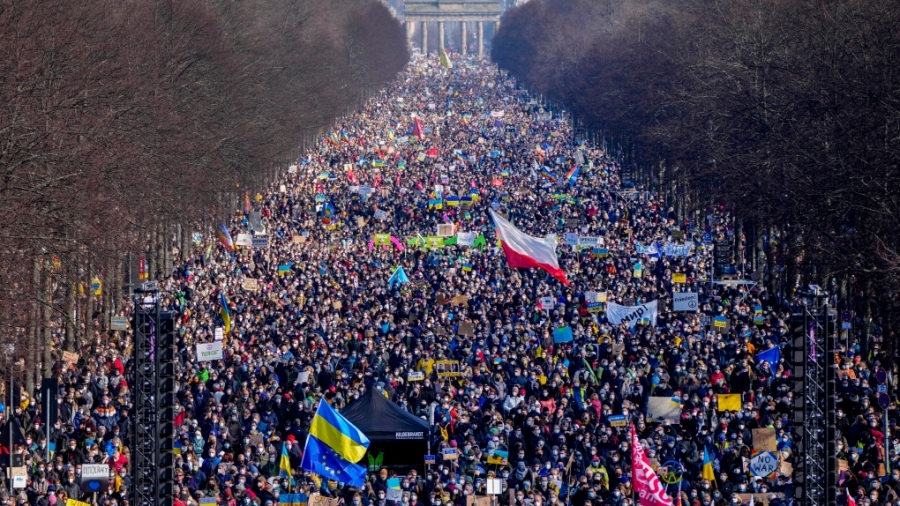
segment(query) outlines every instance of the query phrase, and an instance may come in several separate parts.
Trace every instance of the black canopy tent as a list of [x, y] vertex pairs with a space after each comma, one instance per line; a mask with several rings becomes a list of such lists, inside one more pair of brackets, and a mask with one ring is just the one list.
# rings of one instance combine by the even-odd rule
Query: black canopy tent
[[398, 470], [414, 468], [422, 469], [430, 435], [430, 426], [428, 422], [411, 414], [386, 398], [381, 391], [369, 390], [366, 394], [348, 405], [341, 414], [367, 436], [371, 443], [366, 455], [360, 464], [368, 466], [370, 472], [374, 472], [383, 467]]

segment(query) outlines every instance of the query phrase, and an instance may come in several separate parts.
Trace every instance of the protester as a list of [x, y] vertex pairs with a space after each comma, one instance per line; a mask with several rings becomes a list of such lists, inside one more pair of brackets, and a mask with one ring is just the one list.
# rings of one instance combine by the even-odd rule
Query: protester
[[[195, 504], [211, 496], [218, 504], [266, 506], [288, 492], [319, 493], [355, 506], [466, 505], [468, 496], [485, 494], [487, 477], [502, 479], [501, 505], [637, 505], [631, 462], [631, 423], [647, 457], [673, 497], [681, 493], [682, 505], [740, 504], [742, 493], [763, 494], [772, 506], [794, 504], [791, 465], [796, 459], [791, 409], [789, 306], [756, 285], [709, 286], [712, 247], [701, 239], [728, 239], [734, 233], [725, 210], [711, 209], [697, 221], [679, 221], [663, 199], [648, 188], [625, 181], [614, 155], [586, 142], [574, 142], [570, 123], [546, 112], [487, 62], [456, 57], [452, 70], [418, 57], [397, 81], [340, 124], [265, 193], [247, 198], [246, 208], [228, 227], [232, 241], [264, 225], [268, 248], [204, 244], [163, 282], [166, 307], [178, 314], [178, 395], [175, 499], [178, 504]], [[131, 385], [126, 378], [130, 340], [102, 338], [74, 364], [60, 364], [60, 420], [50, 431], [51, 456], [45, 457], [40, 399], [23, 398], [15, 413], [30, 439], [15, 450], [24, 453], [30, 481], [22, 496], [29, 504], [58, 504], [67, 497], [104, 505], [129, 503]], [[432, 421], [432, 448], [457, 447], [461, 459], [413, 469], [373, 469], [363, 489], [325, 480], [320, 483], [299, 467], [311, 417], [323, 397], [339, 410], [374, 388], [414, 415]], [[900, 504], [900, 435], [875, 407], [870, 373], [880, 362], [861, 356], [856, 334], [839, 352], [842, 363], [839, 457], [849, 462], [842, 481], [860, 505]], [[520, 230], [536, 236], [557, 235], [559, 263], [570, 283], [567, 287], [540, 269], [510, 269], [493, 233], [488, 208], [502, 213]], [[753, 477], [748, 462], [755, 453], [754, 429], [773, 428], [779, 469], [768, 476]], [[82, 463], [109, 463], [113, 477], [106, 497], [84, 495], [77, 483]], [[214, 341], [224, 294], [233, 328], [224, 336], [225, 359], [198, 363], [194, 345]], [[610, 324], [608, 303], [637, 307], [658, 300], [656, 319]], [[652, 420], [647, 408], [661, 396], [677, 407], [675, 420]], [[673, 310], [673, 292], [698, 292], [699, 312]], [[430, 247], [441, 225], [451, 225], [458, 243]], [[438, 360], [459, 360], [459, 376], [438, 375]], [[567, 232], [598, 239], [582, 249], [564, 243]], [[402, 480], [402, 493], [389, 500], [388, 478]], [[771, 363], [758, 357], [774, 346], [781, 354]], [[283, 476], [281, 452], [288, 454], [292, 477]], [[471, 247], [459, 243], [467, 232], [478, 238]], [[472, 206], [455, 205], [454, 197], [471, 197]], [[397, 239], [375, 246], [375, 233]], [[653, 245], [683, 247], [675, 256]], [[406, 380], [415, 371], [425, 371], [424, 381]], [[727, 318], [727, 329], [706, 322]], [[720, 410], [725, 394], [736, 405]], [[501, 465], [487, 459], [505, 455]]]

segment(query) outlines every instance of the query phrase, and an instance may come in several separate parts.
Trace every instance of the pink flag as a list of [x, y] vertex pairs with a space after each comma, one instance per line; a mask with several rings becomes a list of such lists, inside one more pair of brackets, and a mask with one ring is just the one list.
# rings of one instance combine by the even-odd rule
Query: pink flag
[[638, 438], [633, 423], [631, 429], [631, 438], [632, 480], [635, 493], [638, 495], [641, 506], [672, 506], [672, 502], [661, 483], [659, 478], [651, 467]]
[[424, 137], [424, 130], [422, 125], [418, 118], [414, 118], [413, 136], [418, 137], [421, 141]]

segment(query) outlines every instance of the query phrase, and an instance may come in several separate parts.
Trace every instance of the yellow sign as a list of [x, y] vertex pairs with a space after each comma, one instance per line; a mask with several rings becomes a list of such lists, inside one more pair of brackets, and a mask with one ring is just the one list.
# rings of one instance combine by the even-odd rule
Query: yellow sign
[[98, 278], [94, 278], [92, 281], [91, 287], [94, 295], [98, 296], [102, 295], [102, 281]]
[[672, 276], [672, 282], [678, 284], [682, 284], [686, 283], [686, 274], [684, 273], [674, 273]]
[[66, 501], [66, 506], [91, 506], [89, 503], [76, 500], [69, 498]]
[[381, 233], [379, 234], [375, 234], [374, 239], [374, 246], [384, 246], [389, 245], [391, 241], [390, 238], [390, 234]]

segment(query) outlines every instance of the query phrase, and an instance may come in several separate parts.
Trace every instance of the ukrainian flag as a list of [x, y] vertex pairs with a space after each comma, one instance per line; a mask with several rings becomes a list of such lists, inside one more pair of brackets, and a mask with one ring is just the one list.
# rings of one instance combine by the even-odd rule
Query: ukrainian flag
[[290, 478], [292, 473], [291, 472], [290, 461], [289, 456], [287, 450], [287, 445], [283, 443], [282, 446], [282, 451], [279, 463], [279, 468], [281, 472], [281, 477], [285, 477]]
[[715, 481], [715, 474], [710, 456], [706, 447], [704, 447], [703, 461], [702, 474], [702, 478], [708, 480], [712, 483], [716, 482]]
[[227, 335], [231, 329], [231, 317], [230, 312], [227, 301], [225, 297], [224, 293], [220, 293], [220, 314], [222, 318], [224, 326], [223, 334]]
[[310, 435], [327, 446], [342, 459], [354, 464], [361, 460], [366, 452], [370, 442], [368, 438], [345, 418], [332, 408], [324, 399], [319, 406], [310, 428]]

